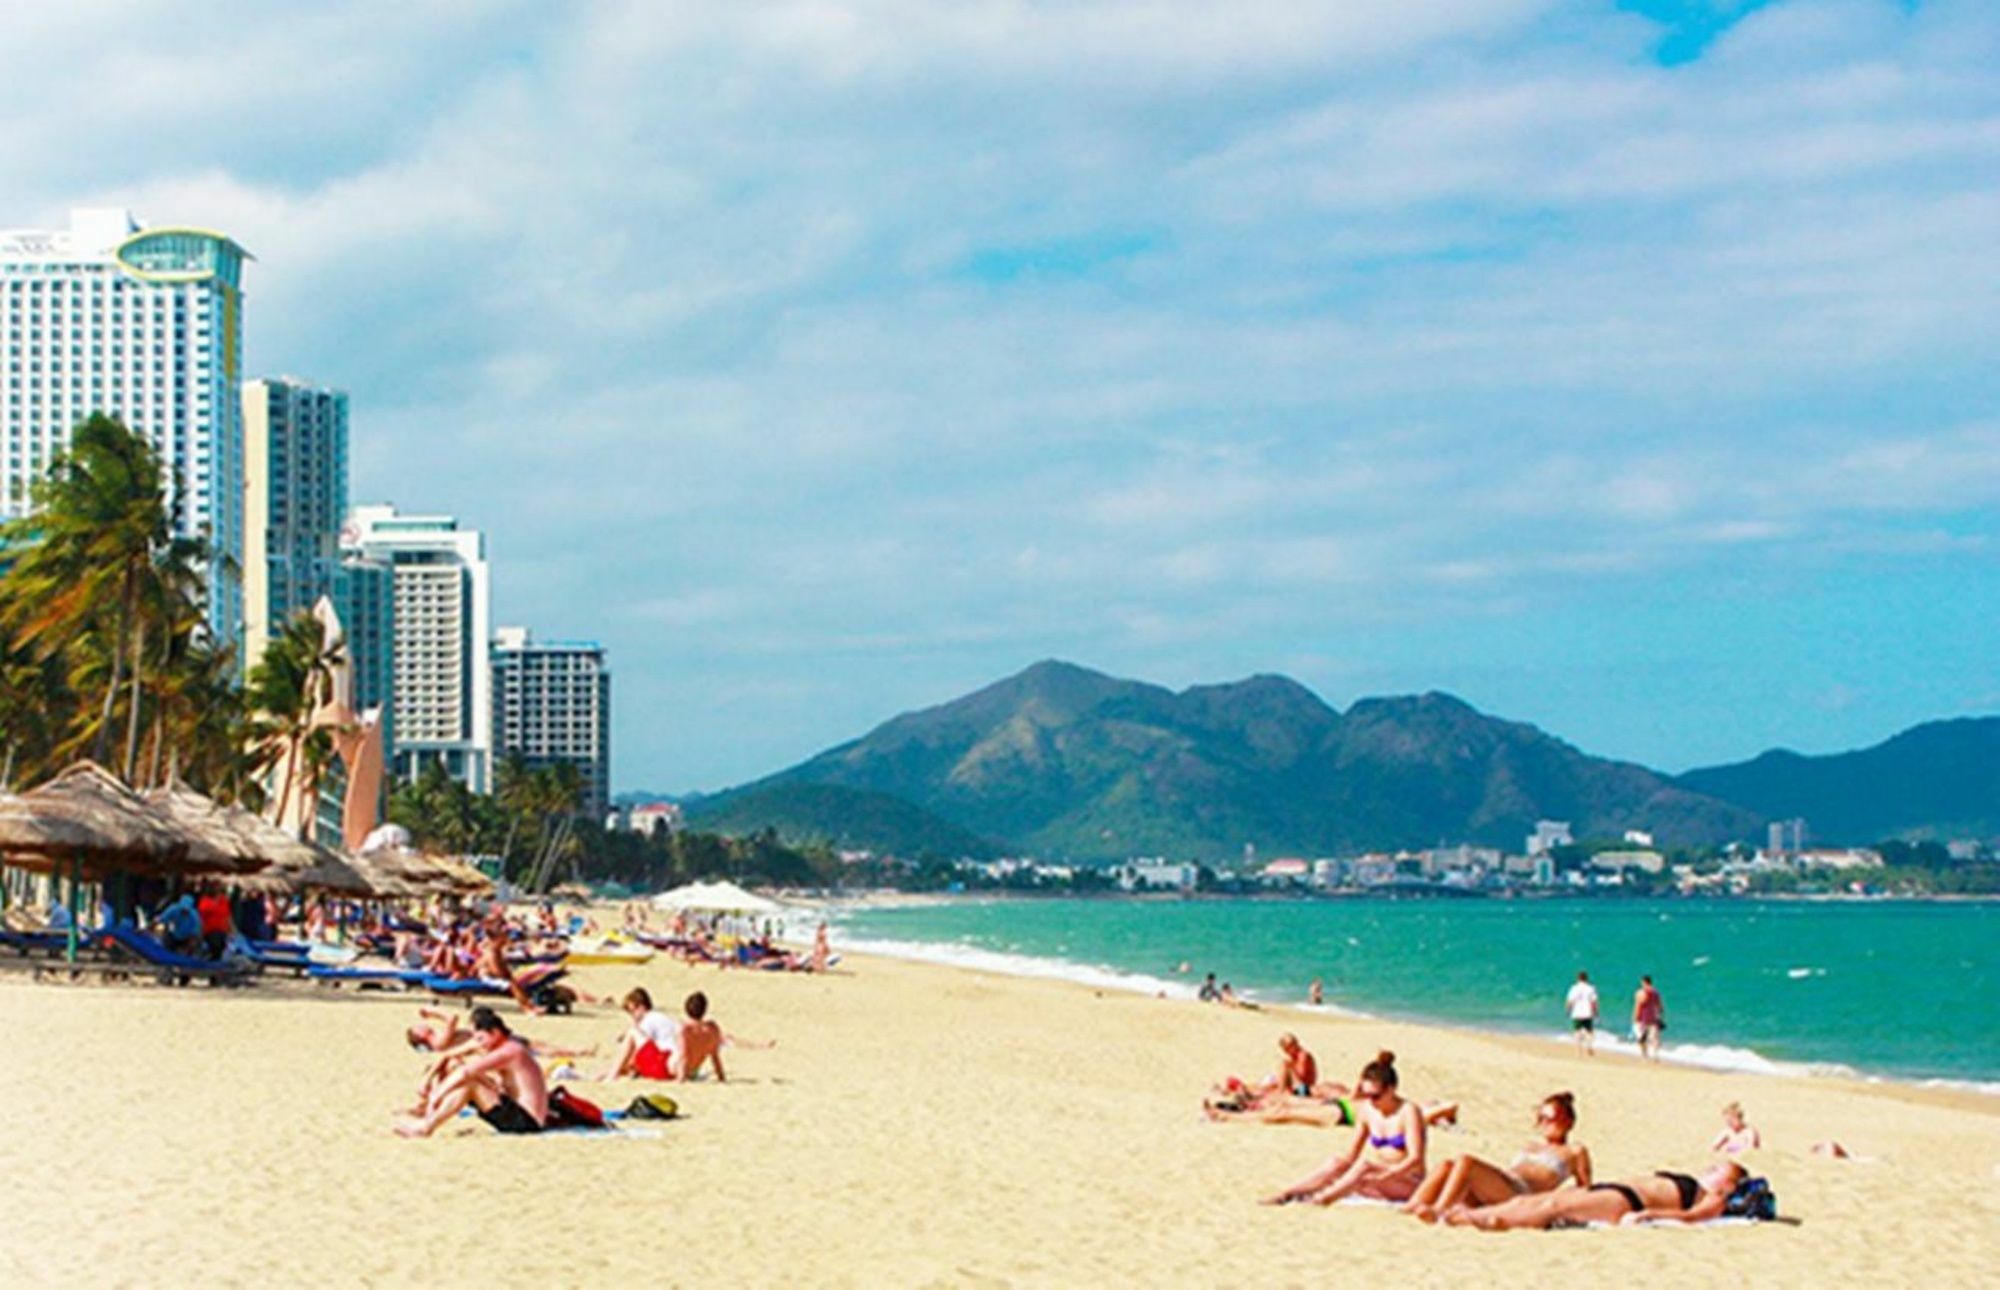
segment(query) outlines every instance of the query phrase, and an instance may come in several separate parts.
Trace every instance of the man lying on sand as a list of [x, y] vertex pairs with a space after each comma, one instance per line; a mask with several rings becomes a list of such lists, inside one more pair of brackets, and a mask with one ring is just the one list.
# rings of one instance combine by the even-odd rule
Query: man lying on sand
[[511, 1031], [491, 1008], [482, 1006], [472, 1010], [471, 1022], [477, 1049], [431, 1090], [425, 1115], [402, 1120], [394, 1130], [404, 1137], [428, 1137], [470, 1103], [490, 1126], [502, 1134], [537, 1134], [546, 1127], [549, 1115], [549, 1092], [543, 1073], [529, 1045]]
[[1696, 1223], [1722, 1216], [1730, 1196], [1748, 1175], [1741, 1164], [1731, 1161], [1714, 1164], [1698, 1175], [1662, 1171], [1624, 1180], [1592, 1184], [1588, 1187], [1519, 1197], [1492, 1206], [1456, 1210], [1445, 1215], [1446, 1223], [1489, 1230], [1544, 1229], [1559, 1223], [1614, 1223], [1624, 1225], [1665, 1222]]

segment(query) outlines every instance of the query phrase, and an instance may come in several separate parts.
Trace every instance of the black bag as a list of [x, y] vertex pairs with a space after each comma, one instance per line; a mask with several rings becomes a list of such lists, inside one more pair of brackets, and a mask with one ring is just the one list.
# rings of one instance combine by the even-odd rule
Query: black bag
[[1726, 1200], [1724, 1212], [1727, 1216], [1748, 1218], [1757, 1221], [1771, 1221], [1777, 1217], [1777, 1204], [1774, 1192], [1765, 1178], [1749, 1177], [1744, 1179]]

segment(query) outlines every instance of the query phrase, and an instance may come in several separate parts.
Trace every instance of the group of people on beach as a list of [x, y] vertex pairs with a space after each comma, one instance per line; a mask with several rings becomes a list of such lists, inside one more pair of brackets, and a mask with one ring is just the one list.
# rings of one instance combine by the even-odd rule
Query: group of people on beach
[[[455, 1013], [419, 1008], [420, 1022], [404, 1032], [409, 1046], [433, 1056], [414, 1105], [405, 1112], [396, 1132], [411, 1137], [427, 1137], [468, 1107], [503, 1135], [538, 1133], [559, 1123], [565, 1094], [552, 1083], [558, 1078], [585, 1078], [570, 1061], [596, 1057], [598, 1048], [567, 1048], [531, 1039], [513, 1031], [491, 1006], [472, 1008], [468, 1025], [461, 1025]], [[694, 990], [683, 1002], [683, 1018], [676, 1019], [655, 1008], [650, 992], [637, 986], [626, 993], [621, 1005], [629, 1023], [618, 1039], [613, 1063], [593, 1078], [599, 1082], [626, 1079], [691, 1082], [710, 1071], [717, 1082], [727, 1082], [722, 1056], [724, 1044], [769, 1047], [729, 1036], [709, 1014], [707, 994]], [[551, 1069], [543, 1063], [564, 1061]]]
[[[1610, 1181], [1596, 1178], [1589, 1150], [1572, 1139], [1579, 1115], [1573, 1093], [1551, 1093], [1537, 1105], [1533, 1138], [1505, 1164], [1467, 1153], [1434, 1163], [1430, 1149], [1430, 1129], [1457, 1120], [1456, 1103], [1420, 1103], [1401, 1094], [1394, 1053], [1383, 1051], [1365, 1065], [1351, 1087], [1319, 1080], [1317, 1062], [1293, 1033], [1280, 1036], [1281, 1063], [1274, 1077], [1254, 1087], [1234, 1078], [1213, 1089], [1203, 1108], [1210, 1118], [1250, 1117], [1265, 1123], [1313, 1123], [1354, 1128], [1346, 1146], [1306, 1176], [1265, 1199], [1265, 1204], [1330, 1204], [1351, 1197], [1394, 1203], [1419, 1220], [1491, 1230], [1596, 1223], [1700, 1222], [1722, 1216], [1756, 1184], [1739, 1161], [1725, 1158], [1691, 1173], [1662, 1170]], [[1728, 1157], [1762, 1144], [1735, 1103], [1724, 1109], [1725, 1127], [1712, 1147]]]
[[[1659, 1061], [1661, 1040], [1666, 1024], [1663, 998], [1650, 975], [1642, 975], [1634, 995], [1631, 1014], [1631, 1033], [1642, 1057], [1652, 1061]], [[1581, 970], [1565, 995], [1564, 1004], [1579, 1055], [1595, 1056], [1597, 1026], [1600, 1016], [1600, 999], [1596, 986], [1591, 982], [1588, 972]]]

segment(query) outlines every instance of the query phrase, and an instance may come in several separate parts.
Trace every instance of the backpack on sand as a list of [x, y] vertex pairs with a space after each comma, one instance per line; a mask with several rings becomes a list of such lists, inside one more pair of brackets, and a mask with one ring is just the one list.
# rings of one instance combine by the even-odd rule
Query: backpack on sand
[[655, 1093], [636, 1097], [626, 1110], [626, 1118], [638, 1120], [662, 1120], [676, 1118], [678, 1114], [678, 1103], [668, 1095]]

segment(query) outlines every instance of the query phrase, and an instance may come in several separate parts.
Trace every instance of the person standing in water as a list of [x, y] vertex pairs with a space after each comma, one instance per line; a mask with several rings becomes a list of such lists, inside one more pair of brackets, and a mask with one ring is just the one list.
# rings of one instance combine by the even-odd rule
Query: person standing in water
[[1664, 1027], [1664, 1013], [1663, 1000], [1650, 975], [1643, 975], [1639, 989], [1635, 992], [1632, 1019], [1635, 1035], [1642, 1055], [1649, 1060], [1658, 1061], [1662, 1031]]
[[1594, 1055], [1595, 1026], [1599, 1013], [1599, 994], [1590, 982], [1587, 971], [1579, 971], [1576, 982], [1570, 987], [1565, 1000], [1566, 1009], [1572, 1025], [1576, 1046], [1580, 1054], [1587, 1056]]
[[1321, 978], [1315, 977], [1309, 986], [1308, 997], [1309, 1004], [1313, 1006], [1322, 1006], [1324, 1002], [1323, 984]]

